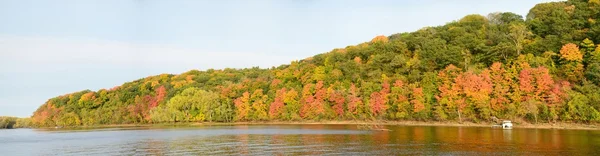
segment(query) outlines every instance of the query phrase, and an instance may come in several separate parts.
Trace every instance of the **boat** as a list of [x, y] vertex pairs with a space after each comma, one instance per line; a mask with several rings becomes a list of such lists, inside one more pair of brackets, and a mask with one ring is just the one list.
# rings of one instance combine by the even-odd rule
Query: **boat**
[[505, 129], [512, 129], [513, 125], [511, 121], [509, 120], [504, 120], [502, 123], [502, 128]]
[[511, 121], [509, 120], [503, 120], [501, 124], [498, 124], [492, 125], [492, 128], [497, 128], [508, 129], [512, 129], [513, 125]]

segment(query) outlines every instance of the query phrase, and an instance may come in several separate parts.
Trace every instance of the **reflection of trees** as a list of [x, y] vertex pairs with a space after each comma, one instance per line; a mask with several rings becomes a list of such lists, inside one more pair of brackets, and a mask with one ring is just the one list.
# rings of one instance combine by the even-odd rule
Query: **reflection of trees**
[[[240, 134], [236, 135], [236, 141], [240, 143], [239, 147], [237, 149], [240, 154], [244, 154], [245, 155], [249, 154], [248, 143], [249, 135], [246, 133], [242, 133], [244, 134]], [[248, 130], [248, 126], [246, 125], [238, 125], [240, 126], [235, 126], [235, 129], [242, 130]]]
[[147, 153], [151, 154], [152, 155], [164, 155], [164, 151], [163, 151], [165, 146], [165, 142], [161, 140], [149, 139], [150, 140], [143, 141], [143, 144], [147, 146], [143, 149], [147, 149]]
[[[271, 146], [273, 147], [278, 146], [276, 147], [286, 146], [285, 144], [284, 135], [279, 134], [275, 134], [271, 136], [270, 145]], [[280, 155], [284, 155], [286, 151], [280, 150], [282, 148], [275, 148], [271, 154]]]
[[[333, 154], [358, 155], [392, 155], [396, 154], [437, 155], [441, 154], [460, 155], [484, 155], [500, 153], [510, 155], [537, 154], [546, 155], [563, 154], [573, 152], [582, 154], [600, 151], [600, 132], [596, 131], [553, 130], [541, 129], [515, 129], [511, 130], [495, 129], [487, 127], [441, 127], [419, 126], [387, 126], [391, 131], [371, 131], [365, 134], [351, 134], [339, 133], [327, 134], [318, 132], [331, 129], [342, 130], [348, 130], [356, 127], [318, 125], [293, 125], [282, 129], [297, 131], [298, 133], [282, 134], [272, 128], [261, 129], [244, 126], [233, 126], [237, 133], [230, 135], [204, 136], [169, 140], [157, 139], [142, 140], [135, 144], [136, 154], [149, 154], [153, 155], [176, 154], [183, 152], [187, 154], [212, 155], [233, 154], [247, 155], [251, 154], [264, 155], [310, 155]], [[254, 130], [266, 130], [256, 135]]]

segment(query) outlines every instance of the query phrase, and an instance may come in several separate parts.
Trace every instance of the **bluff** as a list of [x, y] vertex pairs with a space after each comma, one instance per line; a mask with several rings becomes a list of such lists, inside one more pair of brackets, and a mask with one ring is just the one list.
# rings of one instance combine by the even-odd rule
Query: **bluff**
[[68, 126], [139, 123], [184, 122], [286, 121], [317, 120], [379, 120], [464, 121], [476, 122], [489, 121], [492, 117], [528, 122], [600, 122], [600, 46], [595, 44], [600, 42], [600, 0], [571, 0], [562, 2], [541, 3], [532, 8], [526, 17], [508, 12], [493, 13], [486, 16], [469, 15], [441, 26], [426, 27], [414, 32], [394, 34], [389, 36], [378, 36], [367, 42], [342, 48], [269, 69], [252, 68], [240, 69], [212, 69], [204, 71], [193, 70], [176, 75], [164, 74], [143, 78], [112, 88], [95, 91], [85, 90], [51, 98], [37, 109], [31, 119], [35, 126]]

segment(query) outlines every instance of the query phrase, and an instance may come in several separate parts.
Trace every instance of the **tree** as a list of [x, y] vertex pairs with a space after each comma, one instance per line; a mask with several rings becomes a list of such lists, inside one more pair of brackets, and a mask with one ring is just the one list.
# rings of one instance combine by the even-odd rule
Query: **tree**
[[[492, 91], [493, 87], [491, 81], [489, 70], [485, 70], [480, 74], [475, 74], [471, 72], [467, 72], [463, 73], [456, 78], [456, 83], [461, 89], [462, 93], [465, 97], [466, 106], [471, 106], [475, 108], [478, 112], [474, 113], [479, 114], [481, 119], [487, 119], [491, 116], [490, 103], [490, 95]], [[464, 110], [465, 106], [462, 106]]]
[[71, 113], [67, 113], [63, 115], [62, 115], [58, 123], [56, 124], [59, 126], [69, 127], [73, 126], [77, 126], [81, 125], [81, 121], [78, 115], [73, 112], [69, 112]]
[[558, 120], [573, 122], [598, 122], [600, 106], [600, 96], [597, 92], [600, 84], [600, 48], [595, 43], [600, 42], [600, 25], [598, 21], [600, 13], [600, 1], [571, 0], [538, 4], [530, 10], [525, 21], [522, 16], [508, 12], [492, 13], [486, 17], [479, 15], [468, 15], [461, 19], [439, 26], [427, 27], [415, 31], [376, 37], [363, 43], [333, 50], [272, 68], [260, 68], [191, 70], [180, 74], [163, 74], [137, 79], [109, 89], [101, 89], [97, 91], [85, 90], [58, 96], [48, 100], [34, 112], [31, 121], [34, 126], [68, 126], [108, 124], [214, 121], [219, 122], [244, 121], [295, 120], [410, 120], [467, 121], [476, 122], [488, 120], [490, 116], [515, 120], [522, 118], [532, 122], [554, 122]]
[[423, 90], [422, 88], [414, 87], [412, 88], [413, 96], [413, 97], [411, 101], [410, 102], [413, 106], [413, 112], [416, 113], [423, 111], [425, 109], [424, 102], [424, 97]]
[[528, 30], [525, 24], [521, 23], [512, 23], [509, 28], [510, 30], [509, 36], [511, 39], [515, 47], [517, 56], [520, 55], [521, 55], [521, 51], [523, 48], [523, 44], [526, 38], [531, 34]]
[[301, 106], [299, 101], [298, 100], [298, 92], [294, 91], [296, 90], [291, 89], [291, 90], [285, 93], [283, 101], [285, 104], [285, 118], [288, 120], [300, 120], [301, 118], [299, 114]]
[[380, 91], [374, 92], [371, 94], [369, 102], [370, 110], [375, 117], [377, 117], [381, 115], [385, 112], [388, 107], [387, 105], [388, 101], [388, 95], [390, 91], [390, 84], [384, 78], [384, 82], [382, 84], [382, 88]]
[[18, 127], [17, 123], [18, 119], [16, 117], [12, 117], [0, 116], [0, 129], [10, 129]]
[[362, 100], [359, 96], [360, 94], [358, 88], [353, 84], [352, 83], [349, 89], [348, 100], [348, 112], [349, 112], [355, 117], [358, 115], [360, 115], [360, 111], [363, 106], [363, 104]]
[[236, 109], [236, 113], [237, 115], [235, 120], [238, 121], [242, 121], [249, 120], [250, 118], [250, 116], [249, 116], [251, 108], [250, 103], [250, 95], [248, 92], [244, 92], [241, 97], [238, 98], [234, 101]]
[[583, 54], [583, 63], [585, 64], [589, 64], [590, 62], [590, 58], [594, 52], [596, 47], [593, 41], [587, 38], [580, 43], [581, 49], [580, 49]]
[[205, 115], [205, 120], [207, 120], [210, 122], [221, 119], [223, 115], [221, 112], [223, 112], [227, 110], [222, 110], [223, 107], [219, 107], [223, 105], [220, 100], [218, 94], [213, 92], [209, 91], [200, 90], [196, 98], [200, 98], [198, 100], [198, 104], [202, 106], [198, 107], [196, 107], [200, 110], [204, 109], [202, 113]]
[[312, 87], [312, 85], [307, 85], [303, 90], [303, 102], [302, 107], [300, 111], [300, 116], [305, 119], [319, 119], [324, 112], [325, 112], [325, 108], [324, 108], [326, 92], [325, 88], [323, 86], [323, 81], [318, 81], [316, 85], [314, 85], [314, 95], [311, 91]]
[[382, 35], [378, 35], [380, 36], [377, 36], [371, 40], [372, 43], [383, 42], [383, 43], [387, 43], [389, 41], [387, 37]]
[[345, 98], [340, 91], [331, 91], [333, 92], [329, 94], [328, 100], [333, 103], [332, 109], [333, 108], [336, 115], [339, 118], [343, 117], [345, 113], [344, 108]]
[[513, 77], [509, 74], [507, 72], [504, 68], [501, 63], [495, 62], [497, 63], [492, 64], [489, 69], [490, 73], [490, 77], [493, 87], [490, 97], [490, 102], [492, 110], [497, 112], [506, 109], [511, 102], [509, 95], [511, 89], [511, 85], [513, 82]]
[[391, 110], [393, 111], [390, 113], [392, 119], [405, 119], [410, 117], [411, 109], [410, 103], [409, 100], [409, 95], [410, 91], [404, 81], [400, 80], [396, 80], [393, 85], [391, 89], [390, 99], [390, 103], [392, 104]]
[[588, 65], [585, 72], [585, 77], [589, 80], [596, 84], [596, 85], [600, 85], [600, 46], [599, 46], [590, 54], [590, 58], [588, 62]]
[[370, 106], [370, 110], [374, 116], [378, 116], [382, 114], [386, 108], [384, 99], [383, 94], [382, 96], [380, 92], [373, 92], [370, 96], [369, 105]]
[[579, 82], [583, 76], [583, 73], [584, 67], [582, 63], [583, 59], [583, 55], [580, 50], [578, 46], [572, 43], [570, 43], [563, 46], [560, 51], [563, 66], [563, 73], [568, 80], [572, 82]]
[[250, 99], [252, 102], [252, 110], [251, 119], [256, 120], [263, 121], [268, 119], [269, 117], [268, 115], [269, 107], [266, 102], [266, 101], [268, 98], [268, 96], [267, 95], [263, 95], [263, 90], [261, 89], [257, 89], [259, 90], [255, 90]]
[[521, 105], [525, 108], [523, 108], [527, 114], [533, 115], [535, 123], [537, 123], [538, 117], [537, 117], [539, 112], [538, 108], [539, 102], [533, 99], [528, 99], [530, 100], [524, 101]]
[[284, 104], [284, 100], [286, 92], [286, 90], [284, 87], [276, 92], [276, 96], [274, 100], [270, 105], [269, 111], [269, 115], [270, 119], [281, 119], [284, 112], [283, 111], [285, 110], [283, 110], [285, 106]]
[[169, 108], [166, 106], [160, 106], [155, 108], [150, 111], [151, 117], [151, 121], [155, 123], [172, 122], [176, 122], [178, 118], [179, 117], [183, 116], [182, 112], [179, 111], [175, 109]]
[[570, 43], [568, 43], [563, 46], [560, 51], [561, 56], [561, 60], [562, 59], [566, 61], [581, 62], [583, 59], [583, 55], [576, 44]]
[[439, 85], [438, 89], [440, 93], [436, 98], [439, 102], [436, 115], [439, 120], [445, 120], [448, 118], [448, 114], [455, 114], [452, 112], [456, 111], [456, 114], [462, 123], [461, 111], [466, 107], [466, 100], [462, 91], [462, 87], [456, 84], [456, 79], [461, 75], [461, 69], [456, 67], [450, 64], [447, 68], [439, 72], [438, 77], [440, 85]]
[[220, 105], [220, 102], [218, 98], [218, 94], [211, 92], [206, 91], [195, 87], [191, 87], [184, 90], [180, 93], [171, 98], [167, 104], [167, 106], [169, 109], [181, 112], [182, 113], [174, 113], [178, 115], [175, 118], [176, 121], [203, 121], [207, 119], [212, 121], [214, 117], [214, 107]]

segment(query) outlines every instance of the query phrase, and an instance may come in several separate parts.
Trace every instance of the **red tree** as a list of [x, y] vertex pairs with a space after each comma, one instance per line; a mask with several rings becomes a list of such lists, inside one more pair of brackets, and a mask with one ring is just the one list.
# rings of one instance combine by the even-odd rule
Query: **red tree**
[[310, 89], [312, 85], [306, 85], [303, 90], [303, 98], [302, 103], [303, 103], [300, 114], [302, 118], [309, 118], [313, 119], [318, 117], [324, 113], [325, 111], [324, 107], [325, 101], [326, 91], [324, 87], [323, 86], [323, 81], [317, 81], [319, 82], [315, 85], [314, 92], [315, 90], [314, 96], [310, 91]]
[[375, 117], [379, 115], [383, 112], [384, 108], [383, 99], [382, 95], [378, 92], [373, 92], [370, 96], [369, 103], [371, 107], [371, 111]]
[[390, 92], [390, 85], [387, 81], [387, 80], [382, 83], [382, 89], [378, 92], [374, 92], [371, 94], [369, 102], [371, 107], [371, 112], [372, 112], [374, 116], [378, 116], [382, 114], [387, 110], [388, 106], [386, 105], [388, 101], [388, 95]]
[[271, 119], [275, 119], [280, 118], [283, 112], [284, 104], [284, 97], [286, 93], [286, 89], [284, 87], [276, 92], [276, 96], [275, 97], [274, 102], [271, 103], [269, 111], [269, 116]]
[[343, 116], [344, 112], [344, 107], [345, 99], [343, 95], [339, 92], [337, 91], [335, 91], [331, 93], [328, 99], [329, 99], [330, 102], [333, 102], [333, 108], [337, 116]]
[[357, 87], [353, 84], [350, 87], [348, 97], [349, 102], [348, 103], [348, 111], [355, 115], [358, 114], [359, 110], [359, 107], [363, 105], [362, 100], [358, 95], [359, 95]]

